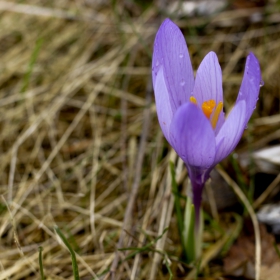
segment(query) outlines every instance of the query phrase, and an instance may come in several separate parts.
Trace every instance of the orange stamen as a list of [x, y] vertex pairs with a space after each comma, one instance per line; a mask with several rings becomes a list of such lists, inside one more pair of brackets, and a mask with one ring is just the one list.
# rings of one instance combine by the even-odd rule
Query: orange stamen
[[205, 115], [209, 120], [211, 115], [212, 114], [213, 110], [214, 109], [216, 105], [215, 101], [211, 99], [212, 100], [210, 100], [203, 102], [202, 106], [202, 110]]
[[192, 103], [197, 105], [197, 101], [195, 97], [193, 96], [190, 97], [190, 102], [192, 102]]
[[214, 111], [211, 121], [212, 128], [215, 129], [219, 118], [219, 116], [223, 108], [223, 103], [224, 102], [220, 101]]
[[[215, 129], [219, 118], [219, 116], [223, 108], [223, 103], [224, 102], [220, 101], [217, 106], [215, 100], [211, 99], [210, 100], [203, 102], [201, 107], [204, 114], [210, 121], [211, 125], [213, 129]], [[196, 105], [197, 105], [197, 101], [195, 97], [193, 96], [190, 97], [190, 102]], [[211, 120], [210, 120], [211, 114], [212, 116]]]

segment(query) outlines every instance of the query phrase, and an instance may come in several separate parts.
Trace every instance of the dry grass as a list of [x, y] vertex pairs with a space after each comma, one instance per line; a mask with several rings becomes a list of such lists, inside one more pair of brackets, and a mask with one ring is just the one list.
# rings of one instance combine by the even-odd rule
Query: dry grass
[[[164, 140], [157, 121], [151, 85], [151, 57], [153, 40], [164, 13], [157, 4], [147, 5], [147, 9], [133, 1], [108, 2], [104, 1], [32, 1], [13, 4], [0, 1], [0, 58], [0, 108], [1, 118], [0, 151], [1, 182], [0, 221], [0, 279], [39, 279], [38, 247], [42, 245], [44, 270], [47, 279], [73, 279], [70, 254], [54, 233], [53, 227], [57, 225], [68, 238], [77, 253], [81, 279], [110, 279], [109, 270], [116, 279], [168, 279], [167, 262], [175, 275], [187, 275], [188, 268], [180, 262], [181, 249], [173, 207], [174, 202], [170, 182], [169, 160], [177, 161], [175, 154]], [[225, 108], [227, 113], [234, 103], [242, 77], [243, 66], [248, 50], [252, 50], [260, 60], [265, 86], [262, 90], [255, 117], [237, 150], [244, 153], [279, 142], [279, 123], [266, 118], [271, 114], [279, 116], [280, 68], [280, 10], [273, 2], [266, 5], [267, 15], [258, 23], [250, 22], [251, 9], [240, 20], [240, 11], [224, 11], [209, 19], [202, 18], [182, 19], [176, 21], [185, 33], [195, 70], [204, 56], [210, 49], [218, 53], [224, 76]], [[217, 276], [222, 275], [221, 269], [214, 271], [208, 263], [216, 257], [227, 240], [227, 236], [235, 233], [237, 224], [232, 223], [225, 235], [208, 239], [210, 246], [204, 257], [205, 275]], [[117, 247], [142, 247], [155, 240], [168, 227], [168, 232], [144, 252], [125, 258], [130, 252], [116, 251]], [[179, 160], [175, 169], [184, 194], [186, 184], [186, 171]], [[231, 163], [224, 162], [225, 171], [231, 171]], [[243, 177], [248, 178], [252, 175], [248, 170]], [[264, 8], [257, 8], [259, 12], [264, 13]]]

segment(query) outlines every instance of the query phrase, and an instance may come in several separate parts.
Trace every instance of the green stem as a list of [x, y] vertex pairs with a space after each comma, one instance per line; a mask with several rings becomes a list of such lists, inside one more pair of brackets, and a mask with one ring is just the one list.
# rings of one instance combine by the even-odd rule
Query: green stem
[[43, 266], [42, 255], [43, 248], [40, 246], [39, 249], [39, 264], [40, 272], [41, 280], [44, 280], [45, 279], [44, 274]]
[[32, 72], [40, 51], [43, 41], [42, 37], [41, 39], [40, 37], [36, 42], [36, 44], [30, 59], [27, 71], [24, 76], [23, 81], [23, 85], [21, 89], [21, 93], [23, 93], [27, 90], [30, 80]]
[[194, 262], [196, 258], [195, 239], [195, 211], [193, 203], [192, 205], [192, 200], [188, 195], [185, 207], [184, 224], [184, 229], [183, 233], [184, 237], [184, 249], [186, 257], [187, 263], [190, 264]]
[[75, 251], [74, 251], [66, 238], [62, 233], [58, 227], [54, 227], [54, 228], [56, 232], [62, 240], [65, 245], [68, 249], [71, 255], [72, 260], [72, 264], [74, 279], [76, 280], [80, 280], [78, 267], [77, 264]]

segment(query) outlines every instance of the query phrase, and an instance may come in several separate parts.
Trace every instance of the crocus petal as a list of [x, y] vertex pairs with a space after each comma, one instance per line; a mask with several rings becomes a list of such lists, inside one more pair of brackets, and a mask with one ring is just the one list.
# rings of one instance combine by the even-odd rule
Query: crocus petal
[[245, 101], [239, 101], [234, 107], [227, 118], [216, 137], [216, 141], [217, 149], [216, 156], [214, 164], [216, 164], [222, 160], [226, 157], [231, 153], [238, 143], [247, 124], [246, 119], [246, 106]]
[[169, 131], [170, 125], [173, 115], [169, 99], [169, 94], [166, 85], [163, 73], [163, 69], [161, 67], [157, 74], [154, 84], [154, 88], [156, 104], [158, 120], [164, 135], [166, 139], [170, 142], [169, 139]]
[[186, 43], [183, 35], [178, 27], [170, 20], [166, 19], [162, 24], [159, 29], [156, 36], [154, 46], [153, 59], [152, 63], [153, 81], [154, 87], [157, 74], [160, 68], [163, 67], [164, 76], [167, 88], [170, 95], [171, 109], [172, 107], [173, 114], [179, 106], [189, 100], [189, 98], [193, 89], [194, 81], [194, 77], [191, 63]]
[[196, 99], [200, 107], [204, 101], [213, 100], [218, 104], [218, 102], [223, 101], [222, 77], [222, 72], [216, 55], [214, 52], [210, 52], [205, 56], [198, 69], [196, 75], [195, 83], [193, 93], [193, 95]]
[[216, 136], [219, 132], [220, 130], [220, 129], [223, 125], [225, 121], [225, 113], [222, 111], [219, 116], [219, 118], [215, 129], [214, 130]]
[[207, 169], [213, 164], [215, 157], [216, 148], [214, 132], [208, 120], [203, 113], [197, 106], [189, 102], [182, 105], [176, 112], [171, 123], [170, 130], [170, 138], [171, 144], [177, 153], [187, 165], [195, 167], [199, 167], [201, 169]]
[[246, 122], [248, 122], [256, 106], [256, 101], [257, 103], [260, 88], [262, 81], [259, 62], [253, 53], [250, 53], [247, 57], [244, 73], [244, 74], [237, 101], [238, 102], [242, 100], [245, 100], [246, 104]]

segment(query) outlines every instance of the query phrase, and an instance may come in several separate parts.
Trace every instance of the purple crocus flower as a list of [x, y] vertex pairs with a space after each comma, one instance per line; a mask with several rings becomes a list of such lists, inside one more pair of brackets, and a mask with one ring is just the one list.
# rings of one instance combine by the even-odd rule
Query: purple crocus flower
[[235, 105], [226, 119], [223, 110], [222, 72], [216, 55], [213, 51], [206, 55], [198, 68], [195, 79], [185, 39], [179, 28], [171, 20], [166, 19], [159, 28], [155, 39], [152, 66], [152, 73], [158, 119], [164, 135], [167, 140], [184, 162], [187, 168], [192, 185], [193, 197], [196, 215], [196, 223], [198, 223], [199, 212], [203, 187], [213, 167], [230, 154], [238, 143], [249, 120], [256, 106], [260, 87], [262, 82], [259, 62], [252, 52], [247, 57], [243, 79]]

